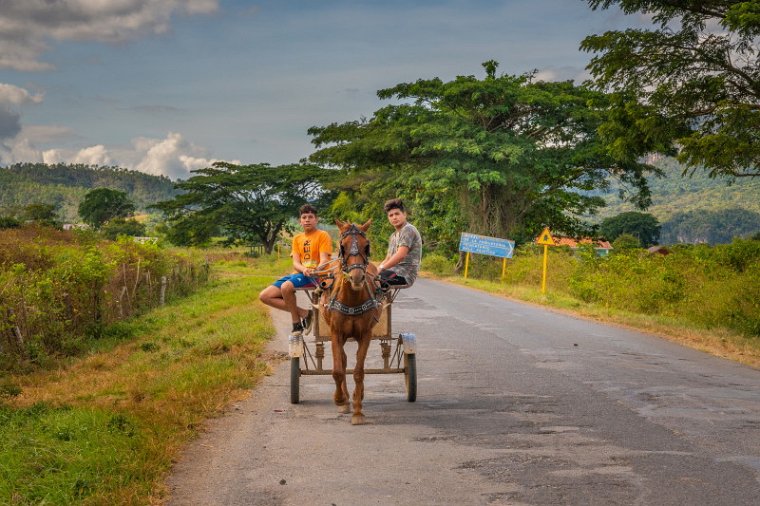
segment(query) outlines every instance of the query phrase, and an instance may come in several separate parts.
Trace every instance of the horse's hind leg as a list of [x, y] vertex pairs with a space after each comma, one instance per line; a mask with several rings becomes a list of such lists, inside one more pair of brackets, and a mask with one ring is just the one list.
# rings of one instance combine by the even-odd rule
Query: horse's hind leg
[[336, 385], [336, 389], [334, 395], [334, 402], [338, 407], [340, 413], [346, 413], [350, 412], [346, 381], [346, 355], [342, 345], [334, 338], [331, 340], [332, 348], [333, 366], [332, 375]]
[[359, 341], [358, 346], [356, 364], [354, 370], [354, 374], [355, 388], [353, 396], [353, 413], [351, 421], [353, 425], [365, 424], [365, 418], [362, 412], [362, 402], [364, 395], [364, 367], [365, 361], [371, 340], [371, 335], [368, 331]]

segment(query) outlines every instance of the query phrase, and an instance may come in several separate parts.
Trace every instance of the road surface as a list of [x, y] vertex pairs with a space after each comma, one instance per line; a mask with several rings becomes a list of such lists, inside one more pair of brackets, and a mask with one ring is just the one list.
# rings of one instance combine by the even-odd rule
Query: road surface
[[[210, 423], [209, 431], [187, 449], [169, 479], [170, 505], [616, 505], [760, 505], [760, 372], [649, 335], [584, 320], [440, 282], [420, 280], [394, 302], [394, 331], [413, 331], [417, 336], [418, 397], [415, 403], [406, 402], [402, 375], [369, 376], [363, 405], [370, 424], [351, 427], [349, 415], [338, 415], [331, 399], [333, 384], [331, 376], [301, 377], [301, 404], [289, 404], [289, 363], [284, 360], [247, 400], [234, 406], [227, 415]], [[282, 331], [271, 345], [274, 350], [287, 352], [287, 337]], [[277, 326], [286, 332], [289, 320], [281, 313], [274, 315]], [[379, 346], [373, 344], [369, 354], [379, 358]]]

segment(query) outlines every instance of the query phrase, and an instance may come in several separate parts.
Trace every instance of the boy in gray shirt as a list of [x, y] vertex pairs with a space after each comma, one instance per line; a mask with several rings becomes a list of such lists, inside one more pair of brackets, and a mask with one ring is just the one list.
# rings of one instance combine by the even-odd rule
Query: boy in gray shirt
[[411, 286], [415, 281], [418, 273], [422, 252], [422, 239], [417, 229], [407, 221], [407, 215], [402, 199], [392, 199], [385, 202], [384, 209], [389, 221], [396, 228], [389, 240], [388, 250], [385, 259], [379, 264], [379, 274], [382, 286], [405, 285]]

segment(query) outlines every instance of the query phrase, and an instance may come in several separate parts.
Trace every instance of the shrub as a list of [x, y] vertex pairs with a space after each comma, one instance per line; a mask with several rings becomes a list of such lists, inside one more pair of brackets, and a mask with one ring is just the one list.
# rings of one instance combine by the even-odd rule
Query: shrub
[[162, 290], [162, 278], [166, 278], [165, 299], [188, 293], [208, 278], [208, 267], [200, 258], [170, 252], [152, 244], [139, 244], [127, 238], [112, 242], [94, 239], [88, 234], [53, 231], [32, 227], [4, 230], [0, 235], [0, 353], [40, 362], [55, 354], [70, 355], [78, 353], [86, 339], [101, 338], [110, 325], [159, 304]]
[[612, 243], [613, 251], [629, 250], [632, 249], [641, 248], [641, 241], [636, 237], [627, 233], [625, 233], [618, 236]]
[[10, 216], [0, 216], [0, 229], [13, 228], [17, 228], [21, 226], [21, 222], [15, 218]]
[[455, 263], [442, 255], [437, 253], [432, 253], [424, 256], [420, 268], [437, 275], [444, 276], [453, 274], [455, 266]]

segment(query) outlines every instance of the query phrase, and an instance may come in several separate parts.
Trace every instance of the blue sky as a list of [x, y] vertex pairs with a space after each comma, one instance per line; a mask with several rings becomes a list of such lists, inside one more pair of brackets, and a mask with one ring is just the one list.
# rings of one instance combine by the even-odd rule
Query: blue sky
[[636, 25], [645, 21], [616, 11], [591, 11], [584, 0], [486, 1], [343, 1], [109, 0], [2, 0], [0, 12], [0, 164], [29, 161], [113, 164], [177, 178], [214, 160], [279, 164], [297, 161], [312, 152], [307, 127], [368, 117], [382, 104], [376, 97], [376, 90], [420, 78], [482, 75], [481, 61], [498, 59], [501, 73], [522, 73], [537, 68], [540, 78], [583, 80], [589, 55], [577, 50], [584, 35]]

